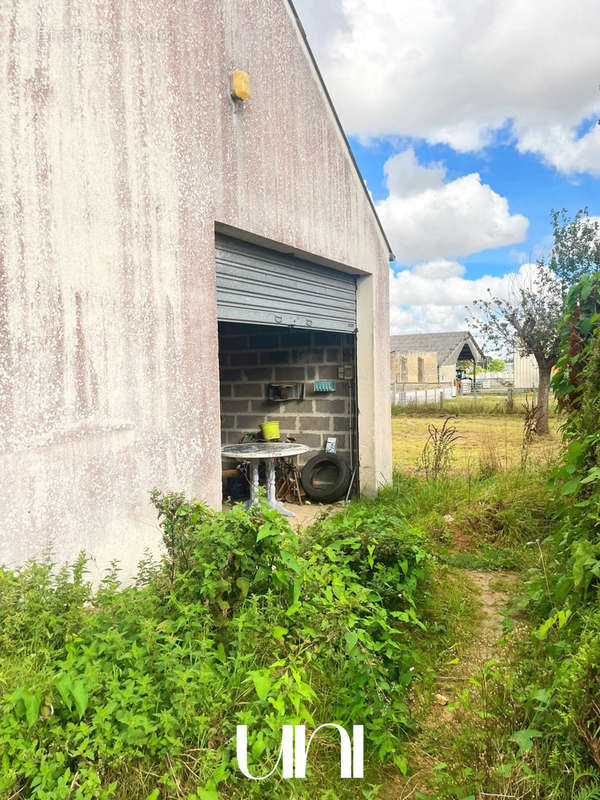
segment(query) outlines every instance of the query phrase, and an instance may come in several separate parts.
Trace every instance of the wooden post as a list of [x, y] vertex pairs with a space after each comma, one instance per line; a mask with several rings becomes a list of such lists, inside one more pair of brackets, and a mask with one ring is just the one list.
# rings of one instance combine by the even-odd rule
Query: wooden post
[[514, 409], [513, 388], [509, 386], [507, 393], [507, 411], [508, 413], [512, 413]]
[[443, 410], [444, 400], [444, 389], [440, 387], [439, 400], [440, 410]]

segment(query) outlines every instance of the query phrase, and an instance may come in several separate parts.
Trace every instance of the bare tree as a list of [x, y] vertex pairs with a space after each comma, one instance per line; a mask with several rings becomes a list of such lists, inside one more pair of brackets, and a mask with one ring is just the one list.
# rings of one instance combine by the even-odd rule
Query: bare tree
[[471, 311], [471, 319], [474, 325], [487, 340], [490, 346], [496, 349], [516, 349], [524, 356], [531, 355], [535, 358], [539, 372], [539, 384], [535, 431], [539, 434], [548, 433], [548, 410], [551, 373], [559, 354], [559, 324], [563, 313], [565, 296], [570, 286], [586, 272], [600, 268], [600, 227], [597, 220], [589, 217], [587, 209], [581, 210], [571, 220], [565, 209], [551, 212], [553, 232], [553, 246], [548, 259], [540, 259], [520, 276], [516, 277], [506, 299], [489, 293], [489, 299], [474, 301], [475, 311]]

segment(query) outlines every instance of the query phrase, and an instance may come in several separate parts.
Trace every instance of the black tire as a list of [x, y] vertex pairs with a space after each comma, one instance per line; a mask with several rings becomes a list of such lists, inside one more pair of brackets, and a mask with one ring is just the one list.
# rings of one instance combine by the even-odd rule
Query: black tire
[[346, 462], [339, 455], [322, 452], [311, 458], [304, 466], [301, 473], [301, 482], [304, 490], [309, 498], [322, 502], [334, 502], [343, 498], [347, 492], [350, 480], [350, 471]]

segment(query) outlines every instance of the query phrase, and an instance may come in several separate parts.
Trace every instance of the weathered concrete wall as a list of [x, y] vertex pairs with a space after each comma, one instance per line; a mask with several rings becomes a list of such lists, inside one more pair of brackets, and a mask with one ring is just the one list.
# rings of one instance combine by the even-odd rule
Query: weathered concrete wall
[[397, 384], [412, 383], [428, 384], [437, 385], [438, 379], [437, 356], [435, 352], [409, 352], [403, 353], [399, 351], [395, 351], [391, 353], [391, 377]]
[[451, 364], [449, 365], [441, 365], [439, 368], [439, 379], [440, 383], [445, 385], [454, 383], [456, 379], [456, 364]]
[[[156, 549], [160, 538], [146, 494], [153, 486], [182, 490], [217, 505], [220, 501], [219, 406], [213, 227], [217, 222], [374, 275], [359, 281], [359, 398], [365, 429], [361, 445], [372, 473], [364, 487], [389, 474], [389, 418], [385, 387], [389, 386], [387, 263], [385, 245], [284, 0], [226, 0], [220, 3], [116, 2], [6, 0], [0, 20], [0, 499], [0, 561], [17, 564], [53, 542], [59, 559], [73, 556], [83, 546], [103, 564], [115, 556], [132, 565], [146, 545]], [[251, 75], [252, 97], [241, 106], [229, 96], [230, 72], [237, 66]]]

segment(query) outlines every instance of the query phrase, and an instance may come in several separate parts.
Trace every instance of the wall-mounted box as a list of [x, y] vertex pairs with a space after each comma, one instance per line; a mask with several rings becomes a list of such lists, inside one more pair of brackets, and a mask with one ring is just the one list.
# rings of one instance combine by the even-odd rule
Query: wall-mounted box
[[304, 397], [304, 383], [280, 383], [278, 384], [272, 383], [267, 385], [267, 395], [268, 399], [274, 402], [279, 402], [293, 400], [302, 400]]

